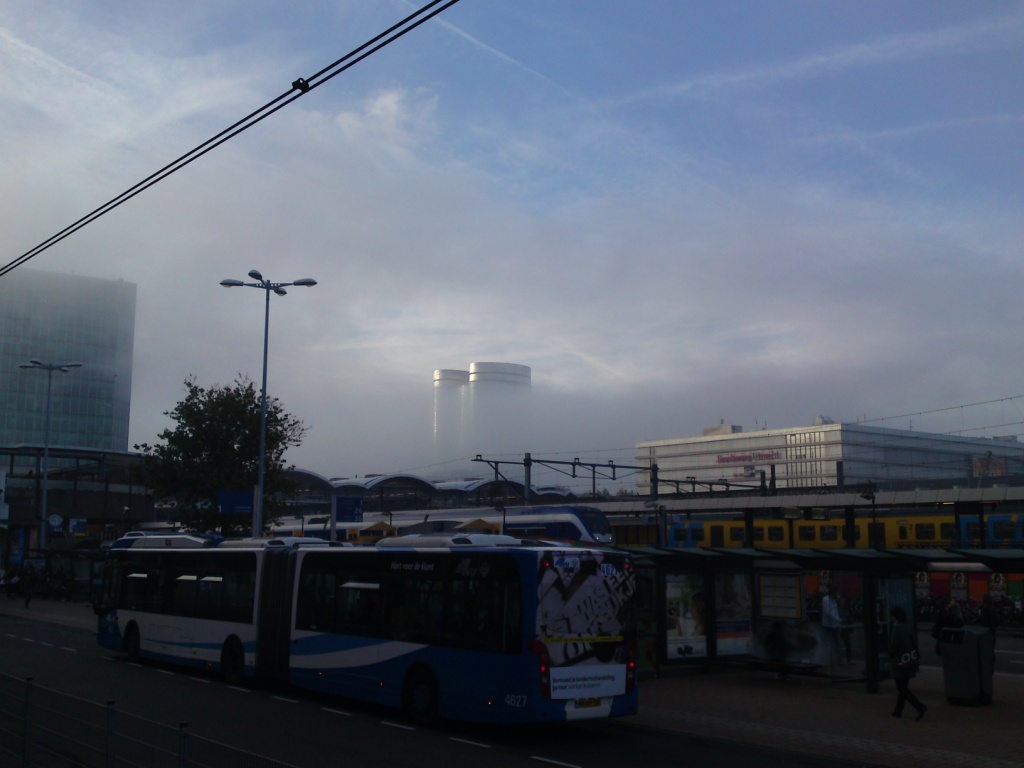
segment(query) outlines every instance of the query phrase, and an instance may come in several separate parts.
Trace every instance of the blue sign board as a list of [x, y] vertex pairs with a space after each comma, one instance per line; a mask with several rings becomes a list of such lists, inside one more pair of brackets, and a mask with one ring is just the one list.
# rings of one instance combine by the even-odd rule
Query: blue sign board
[[237, 491], [233, 492], [218, 492], [217, 497], [219, 514], [227, 516], [235, 516], [251, 518], [253, 513], [254, 494], [250, 491]]
[[362, 497], [340, 497], [335, 497], [335, 518], [336, 522], [363, 522]]

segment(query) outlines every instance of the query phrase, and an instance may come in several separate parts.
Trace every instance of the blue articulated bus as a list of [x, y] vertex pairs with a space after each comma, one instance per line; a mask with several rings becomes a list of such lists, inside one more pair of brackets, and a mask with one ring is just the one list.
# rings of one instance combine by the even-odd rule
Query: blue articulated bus
[[128, 546], [112, 549], [104, 569], [103, 588], [97, 605], [99, 645], [126, 655], [208, 668], [233, 681], [253, 677], [402, 709], [417, 723], [443, 718], [490, 723], [550, 722], [629, 715], [637, 713], [635, 600], [636, 584], [630, 557], [621, 552], [580, 547], [531, 545], [507, 536], [476, 535], [392, 537], [373, 547], [306, 546], [253, 542], [187, 547]]

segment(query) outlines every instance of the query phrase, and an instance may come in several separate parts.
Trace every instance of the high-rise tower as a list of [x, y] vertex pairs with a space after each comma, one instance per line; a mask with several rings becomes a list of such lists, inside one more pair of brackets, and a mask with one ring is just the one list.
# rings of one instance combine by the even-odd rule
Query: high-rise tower
[[440, 474], [448, 478], [482, 475], [484, 468], [470, 461], [478, 453], [487, 457], [521, 455], [529, 450], [531, 369], [526, 365], [498, 362], [476, 362], [470, 364], [469, 370], [437, 369], [434, 373], [434, 447]]

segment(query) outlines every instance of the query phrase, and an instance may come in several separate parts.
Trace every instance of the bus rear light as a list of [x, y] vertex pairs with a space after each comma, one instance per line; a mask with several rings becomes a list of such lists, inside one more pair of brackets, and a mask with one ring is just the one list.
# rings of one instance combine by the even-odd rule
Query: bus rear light
[[630, 693], [635, 688], [636, 682], [636, 651], [637, 647], [635, 639], [630, 644], [627, 656], [626, 671], [626, 693]]
[[545, 645], [537, 639], [532, 639], [529, 644], [529, 651], [536, 656], [539, 662], [540, 684], [541, 693], [545, 698], [550, 699], [551, 694], [550, 658]]

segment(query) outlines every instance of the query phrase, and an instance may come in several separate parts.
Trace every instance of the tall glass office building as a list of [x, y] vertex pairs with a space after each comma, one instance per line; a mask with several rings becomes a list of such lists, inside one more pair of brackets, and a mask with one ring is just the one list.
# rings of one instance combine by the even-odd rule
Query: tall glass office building
[[126, 282], [18, 268], [0, 278], [0, 447], [44, 444], [49, 373], [41, 368], [27, 369], [19, 366], [35, 358], [48, 366], [81, 361], [82, 367], [52, 374], [50, 446], [127, 451], [131, 390], [136, 294], [136, 285]]

